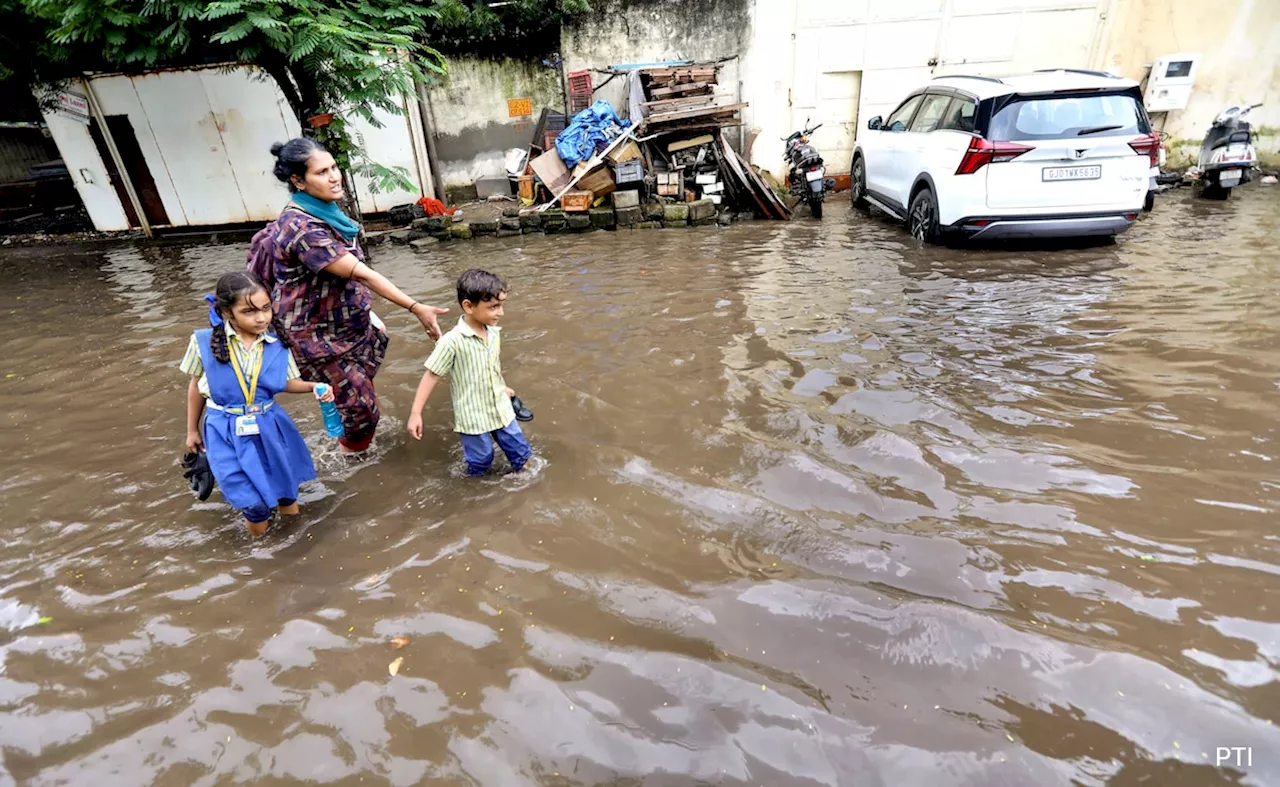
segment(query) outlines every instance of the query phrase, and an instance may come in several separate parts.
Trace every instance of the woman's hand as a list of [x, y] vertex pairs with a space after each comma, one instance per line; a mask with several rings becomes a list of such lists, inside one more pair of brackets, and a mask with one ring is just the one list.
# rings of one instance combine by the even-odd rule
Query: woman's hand
[[433, 307], [418, 303], [412, 306], [410, 311], [420, 322], [432, 339], [439, 339], [441, 335], [441, 330], [438, 324], [438, 316], [442, 314], [448, 313], [448, 309]]
[[204, 448], [203, 439], [199, 431], [189, 430], [186, 437], [186, 446], [189, 453], [197, 453]]
[[313, 385], [312, 390], [319, 402], [332, 402], [336, 400], [333, 392], [333, 387], [328, 385], [323, 395], [319, 391], [320, 386], [324, 384], [317, 383]]
[[407, 430], [412, 437], [416, 440], [421, 440], [423, 429], [423, 419], [421, 414], [417, 413], [410, 416], [407, 423]]
[[447, 313], [449, 309], [443, 309], [416, 303], [407, 295], [382, 275], [361, 262], [352, 254], [348, 253], [327, 265], [324, 270], [340, 277], [353, 279], [364, 284], [376, 294], [402, 308], [407, 300], [410, 304], [409, 309], [419, 320], [433, 339], [438, 339], [441, 334], [437, 319], [438, 315]]
[[506, 389], [506, 393], [509, 399], [515, 397], [515, 392], [509, 385]]

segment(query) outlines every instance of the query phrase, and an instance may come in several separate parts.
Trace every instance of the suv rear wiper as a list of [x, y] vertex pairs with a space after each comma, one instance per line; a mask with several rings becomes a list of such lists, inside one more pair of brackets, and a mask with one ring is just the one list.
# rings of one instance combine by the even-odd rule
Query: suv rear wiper
[[1077, 132], [1077, 136], [1089, 135], [1106, 131], [1117, 130], [1125, 127], [1122, 125], [1105, 125], [1082, 129]]

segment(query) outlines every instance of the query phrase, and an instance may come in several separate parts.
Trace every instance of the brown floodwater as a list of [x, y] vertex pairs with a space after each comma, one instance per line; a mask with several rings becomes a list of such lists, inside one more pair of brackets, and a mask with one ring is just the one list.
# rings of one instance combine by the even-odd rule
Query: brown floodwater
[[6, 251], [0, 257], [0, 785], [460, 784], [479, 785], [1280, 784], [1280, 251], [1280, 189], [1256, 187], [1220, 204], [1171, 195], [1116, 245], [1062, 250], [941, 250], [916, 247], [900, 228], [833, 203], [824, 221], [479, 241], [423, 253], [380, 247], [374, 262], [415, 297], [446, 306], [456, 274], [478, 264], [506, 274], [511, 287], [504, 338], [507, 379], [537, 415], [526, 430], [539, 457], [526, 474], [466, 479], [444, 391], [429, 406], [423, 442], [407, 440], [403, 425], [429, 341], [402, 313], [383, 307], [394, 341], [378, 381], [385, 419], [374, 452], [355, 464], [338, 455], [307, 397], [286, 402], [314, 450], [322, 478], [303, 495], [303, 516], [254, 542], [219, 496], [198, 504], [181, 481], [185, 380], [175, 367], [216, 276], [243, 264], [244, 240]]

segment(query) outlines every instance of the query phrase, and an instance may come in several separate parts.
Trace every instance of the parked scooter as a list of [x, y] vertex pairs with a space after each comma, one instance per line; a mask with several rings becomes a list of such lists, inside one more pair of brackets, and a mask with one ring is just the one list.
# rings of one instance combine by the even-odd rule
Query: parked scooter
[[792, 133], [786, 140], [785, 154], [790, 166], [788, 178], [791, 193], [800, 200], [808, 203], [813, 218], [821, 219], [823, 214], [823, 203], [826, 193], [834, 189], [835, 181], [825, 177], [825, 168], [823, 159], [808, 141], [808, 137], [823, 124]]
[[1215, 120], [1202, 142], [1199, 158], [1200, 179], [1196, 187], [1197, 195], [1210, 199], [1224, 200], [1229, 198], [1232, 188], [1247, 182], [1251, 179], [1251, 172], [1257, 158], [1252, 141], [1251, 125], [1243, 119], [1253, 109], [1262, 104], [1228, 106]]

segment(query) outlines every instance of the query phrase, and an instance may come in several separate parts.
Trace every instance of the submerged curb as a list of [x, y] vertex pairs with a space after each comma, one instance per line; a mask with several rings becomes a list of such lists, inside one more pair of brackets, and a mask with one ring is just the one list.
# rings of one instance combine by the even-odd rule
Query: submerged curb
[[714, 226], [728, 227], [735, 221], [755, 220], [754, 214], [721, 210], [708, 198], [689, 203], [650, 203], [620, 207], [597, 207], [585, 212], [566, 212], [560, 209], [506, 208], [499, 220], [452, 223], [447, 216], [435, 216], [415, 220], [409, 228], [398, 228], [366, 234], [366, 244], [371, 247], [387, 243], [408, 246], [418, 251], [426, 251], [442, 242], [490, 237], [509, 237], [538, 234], [581, 233], [600, 230], [623, 231]]

